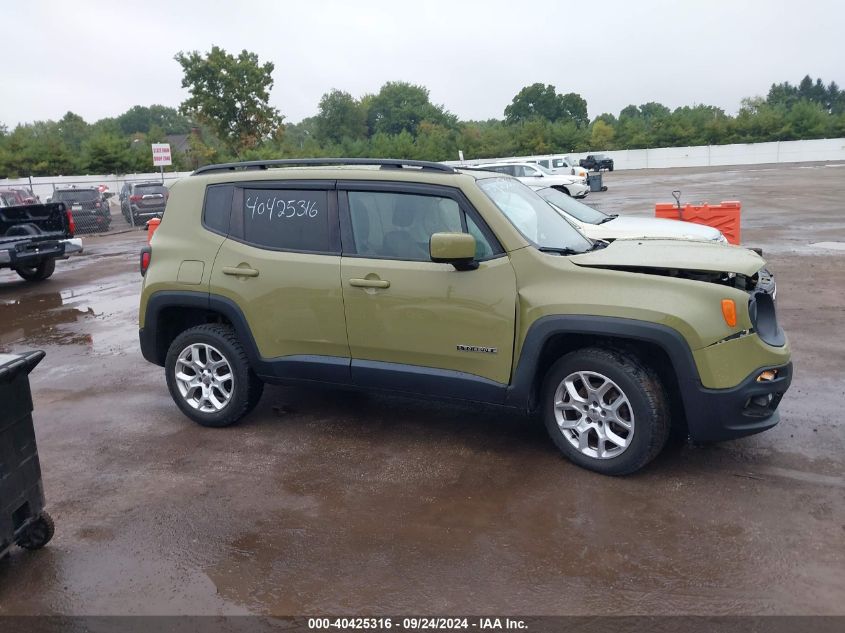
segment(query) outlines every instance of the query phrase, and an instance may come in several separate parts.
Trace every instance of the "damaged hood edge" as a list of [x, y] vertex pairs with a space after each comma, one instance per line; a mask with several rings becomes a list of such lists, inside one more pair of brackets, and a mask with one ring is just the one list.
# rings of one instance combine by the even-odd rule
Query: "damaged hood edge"
[[619, 239], [602, 249], [572, 256], [570, 261], [580, 266], [618, 269], [635, 268], [671, 269], [719, 273], [735, 273], [750, 277], [757, 273], [765, 264], [765, 260], [752, 251], [741, 247], [708, 242], [701, 242], [686, 240], [652, 239]]

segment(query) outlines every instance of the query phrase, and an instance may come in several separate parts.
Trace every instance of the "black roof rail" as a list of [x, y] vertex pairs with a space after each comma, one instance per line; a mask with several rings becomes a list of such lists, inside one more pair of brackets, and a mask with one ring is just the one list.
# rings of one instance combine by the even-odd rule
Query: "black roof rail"
[[231, 163], [215, 164], [200, 167], [191, 174], [196, 175], [229, 171], [244, 170], [265, 170], [272, 167], [317, 166], [358, 165], [367, 166], [379, 166], [383, 169], [401, 169], [407, 167], [419, 168], [423, 170], [434, 171], [445, 173], [457, 173], [453, 167], [440, 163], [428, 161], [392, 159], [349, 158], [307, 158], [303, 159], [282, 159], [247, 161]]

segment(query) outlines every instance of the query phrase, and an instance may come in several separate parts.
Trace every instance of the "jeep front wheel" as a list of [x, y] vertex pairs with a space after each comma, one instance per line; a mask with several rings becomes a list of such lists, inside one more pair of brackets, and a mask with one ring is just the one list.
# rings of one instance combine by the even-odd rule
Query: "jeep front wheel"
[[191, 328], [180, 334], [171, 344], [166, 358], [165, 367], [167, 383], [171, 396], [184, 414], [202, 426], [215, 427], [224, 427], [235, 423], [248, 413], [257, 403], [263, 391], [263, 384], [250, 368], [247, 356], [232, 328], [224, 325], [210, 324]]
[[557, 361], [548, 372], [543, 387], [543, 416], [548, 431], [555, 444], [570, 460], [583, 467], [608, 475], [623, 475], [637, 471], [655, 458], [667, 442], [670, 420], [667, 395], [657, 374], [634, 355], [600, 348], [588, 348], [569, 353]]

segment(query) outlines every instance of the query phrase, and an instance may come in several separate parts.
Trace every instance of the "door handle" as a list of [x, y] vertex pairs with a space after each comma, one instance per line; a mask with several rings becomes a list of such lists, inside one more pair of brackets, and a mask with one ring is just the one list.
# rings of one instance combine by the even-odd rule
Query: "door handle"
[[385, 289], [390, 287], [390, 282], [386, 280], [359, 278], [353, 278], [349, 280], [350, 285], [354, 287], [371, 288], [380, 288]]
[[255, 277], [259, 276], [259, 271], [255, 269], [242, 267], [223, 267], [222, 270], [223, 274], [228, 275], [234, 276]]

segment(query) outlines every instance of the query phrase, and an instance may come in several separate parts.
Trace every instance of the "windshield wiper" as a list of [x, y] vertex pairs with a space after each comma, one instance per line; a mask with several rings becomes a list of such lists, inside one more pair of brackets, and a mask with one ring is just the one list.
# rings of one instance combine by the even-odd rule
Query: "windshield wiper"
[[554, 253], [561, 255], [571, 255], [578, 254], [582, 251], [577, 251], [571, 248], [567, 247], [537, 247], [541, 252]]
[[609, 214], [608, 216], [600, 221], [599, 224], [603, 224], [612, 220], [620, 216], [618, 215], [620, 214]]

